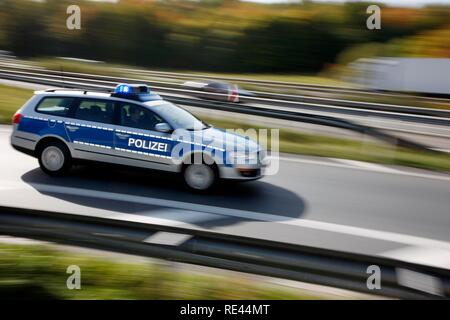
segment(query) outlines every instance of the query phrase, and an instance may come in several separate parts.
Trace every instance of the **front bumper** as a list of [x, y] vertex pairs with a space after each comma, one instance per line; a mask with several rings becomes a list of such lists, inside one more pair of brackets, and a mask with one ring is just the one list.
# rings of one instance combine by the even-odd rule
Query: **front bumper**
[[237, 180], [241, 180], [245, 181], [250, 180], [256, 180], [262, 178], [264, 175], [264, 170], [270, 163], [267, 157], [261, 163], [257, 164], [249, 165], [243, 164], [239, 164], [232, 166], [220, 166], [219, 168], [220, 178], [224, 179]]
[[225, 167], [219, 167], [220, 178], [222, 179], [233, 180], [239, 180], [246, 181], [255, 180], [259, 179], [263, 177], [262, 171], [264, 171], [260, 168], [249, 169], [247, 168]]

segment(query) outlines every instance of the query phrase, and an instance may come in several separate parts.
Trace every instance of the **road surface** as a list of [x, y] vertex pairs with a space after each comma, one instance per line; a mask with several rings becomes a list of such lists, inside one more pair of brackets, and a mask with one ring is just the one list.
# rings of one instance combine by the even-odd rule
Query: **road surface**
[[264, 177], [262, 180], [238, 184], [228, 183], [222, 185], [210, 195], [196, 195], [181, 186], [181, 181], [176, 175], [120, 169], [108, 166], [75, 167], [67, 176], [59, 178], [48, 177], [39, 169], [37, 160], [12, 149], [9, 144], [10, 127], [4, 125], [0, 130], [0, 205], [64, 212], [83, 215], [100, 214], [112, 219], [121, 219], [182, 226], [225, 233], [364, 254], [385, 256], [450, 268], [450, 175], [400, 167], [392, 167], [347, 160], [306, 157], [283, 156], [280, 162], [280, 170], [276, 175]]

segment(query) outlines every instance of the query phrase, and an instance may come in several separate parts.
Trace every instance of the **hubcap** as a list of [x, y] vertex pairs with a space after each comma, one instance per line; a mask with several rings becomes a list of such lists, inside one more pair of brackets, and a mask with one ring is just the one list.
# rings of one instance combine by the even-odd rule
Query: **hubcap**
[[64, 163], [64, 155], [62, 151], [58, 148], [54, 146], [48, 146], [42, 153], [42, 162], [45, 168], [51, 171], [57, 171], [61, 169], [63, 167]]
[[199, 190], [204, 190], [210, 187], [214, 180], [214, 173], [212, 169], [208, 166], [203, 164], [191, 164], [185, 171], [185, 179], [188, 185], [192, 188]]

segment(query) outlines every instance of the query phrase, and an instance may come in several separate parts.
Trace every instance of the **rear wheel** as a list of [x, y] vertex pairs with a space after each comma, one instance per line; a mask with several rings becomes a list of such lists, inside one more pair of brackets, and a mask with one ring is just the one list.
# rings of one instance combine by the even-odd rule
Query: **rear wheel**
[[61, 175], [65, 173], [70, 169], [71, 165], [71, 158], [70, 153], [66, 146], [62, 143], [57, 141], [53, 141], [44, 144], [40, 149], [38, 157], [39, 163], [42, 170], [46, 173], [53, 176], [57, 176]]
[[218, 175], [214, 167], [203, 163], [199, 164], [190, 164], [186, 166], [183, 173], [184, 181], [188, 187], [194, 190], [201, 191], [205, 191], [210, 189], [216, 184]]

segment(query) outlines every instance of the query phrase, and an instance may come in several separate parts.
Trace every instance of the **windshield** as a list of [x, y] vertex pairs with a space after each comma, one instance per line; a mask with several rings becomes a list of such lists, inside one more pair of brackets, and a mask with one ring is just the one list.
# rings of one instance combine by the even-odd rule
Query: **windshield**
[[171, 125], [173, 129], [198, 130], [202, 130], [211, 126], [198, 119], [193, 115], [187, 111], [171, 103], [167, 102], [156, 106], [152, 106], [152, 110], [162, 117], [164, 119]]

